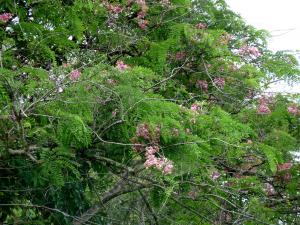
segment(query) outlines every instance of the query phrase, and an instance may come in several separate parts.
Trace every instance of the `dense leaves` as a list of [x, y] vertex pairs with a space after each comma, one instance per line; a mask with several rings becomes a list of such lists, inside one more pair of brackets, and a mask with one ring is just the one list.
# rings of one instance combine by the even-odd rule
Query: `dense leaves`
[[267, 32], [248, 25], [221, 0], [142, 0], [114, 1], [70, 0], [17, 1], [3, 0], [0, 7], [0, 182], [0, 222], [6, 224], [299, 224], [299, 170], [300, 166], [291, 153], [299, 150], [300, 126], [299, 96], [267, 94], [264, 89], [277, 80], [299, 81], [299, 70], [296, 58], [284, 52], [273, 53], [266, 48]]

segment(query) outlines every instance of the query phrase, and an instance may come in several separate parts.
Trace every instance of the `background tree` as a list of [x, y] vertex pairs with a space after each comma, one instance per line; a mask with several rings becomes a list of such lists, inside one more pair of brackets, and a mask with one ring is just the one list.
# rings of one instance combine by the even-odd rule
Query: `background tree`
[[268, 33], [248, 25], [221, 0], [162, 0], [158, 1], [132, 0], [127, 1], [45, 0], [32, 0], [18, 1], [4, 0], [0, 8], [0, 38], [1, 42], [0, 67], [0, 221], [5, 224], [276, 224], [280, 223], [299, 224], [299, 166], [289, 152], [299, 149], [300, 134], [298, 96], [264, 95], [265, 88], [275, 80], [298, 81], [299, 77], [298, 63], [294, 57], [284, 52], [273, 53], [267, 49], [266, 40]]

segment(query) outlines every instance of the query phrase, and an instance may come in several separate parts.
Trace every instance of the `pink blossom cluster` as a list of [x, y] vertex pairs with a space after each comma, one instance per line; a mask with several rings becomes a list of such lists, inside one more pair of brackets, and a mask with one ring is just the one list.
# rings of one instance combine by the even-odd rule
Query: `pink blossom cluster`
[[190, 110], [191, 108], [191, 110], [196, 112], [200, 110], [201, 108], [201, 106], [199, 104], [195, 103], [194, 102], [191, 106]]
[[148, 6], [146, 5], [146, 1], [144, 0], [136, 0], [136, 2], [139, 6], [141, 9], [138, 13], [137, 18], [138, 26], [143, 30], [145, 30], [146, 29], [148, 24], [149, 24], [149, 21], [145, 19], [147, 10], [148, 10]]
[[257, 47], [253, 46], [244, 45], [239, 49], [239, 53], [242, 55], [249, 55], [255, 57], [259, 57], [261, 54]]
[[208, 82], [205, 80], [197, 80], [196, 85], [197, 88], [201, 89], [201, 90], [206, 92], [208, 89]]
[[4, 14], [0, 14], [0, 21], [4, 22], [5, 23], [9, 21], [13, 16], [13, 14], [9, 13], [2, 13]]
[[277, 166], [277, 171], [281, 172], [279, 171], [285, 171], [291, 169], [293, 165], [293, 163], [289, 162], [281, 164], [279, 164]]
[[186, 55], [186, 53], [181, 51], [179, 52], [177, 52], [175, 56], [175, 59], [179, 61], [184, 59]]
[[173, 169], [173, 162], [164, 157], [158, 157], [154, 154], [157, 153], [159, 151], [159, 147], [157, 146], [148, 146], [150, 147], [146, 147], [145, 152], [146, 162], [145, 160], [144, 165], [147, 169], [153, 167], [154, 167], [160, 170], [162, 170], [163, 174], [166, 175], [172, 173]]
[[141, 124], [139, 124], [136, 131], [136, 135], [137, 137], [141, 137], [147, 140], [151, 139], [150, 138], [150, 136], [149, 125], [145, 123]]
[[271, 113], [271, 111], [268, 106], [269, 105], [264, 104], [260, 104], [257, 110], [257, 113], [260, 114], [267, 114]]
[[287, 109], [290, 114], [297, 115], [299, 111], [297, 107], [298, 106], [292, 105], [287, 108]]
[[127, 66], [123, 61], [119, 60], [118, 60], [116, 64], [116, 68], [117, 66], [118, 70], [123, 71], [128, 68], [128, 64]]
[[145, 18], [146, 14], [146, 12], [144, 11], [139, 11], [137, 17], [138, 19], [142, 19]]
[[139, 27], [143, 30], [145, 30], [146, 29], [149, 22], [148, 20], [144, 19], [146, 15], [146, 10], [143, 10], [139, 11], [139, 12], [137, 16], [137, 19]]
[[118, 14], [122, 12], [123, 10], [121, 6], [120, 5], [116, 5], [108, 4], [107, 7], [108, 11], [113, 14]]
[[140, 19], [138, 22], [139, 27], [143, 30], [145, 30], [146, 29], [148, 24], [149, 24], [149, 21], [148, 20]]
[[257, 113], [260, 114], [269, 114], [271, 113], [271, 109], [270, 111], [268, 104], [270, 103], [270, 101], [266, 96], [262, 96], [259, 101], [259, 106], [257, 110]]
[[204, 23], [201, 23], [201, 22], [195, 25], [197, 26], [194, 26], [198, 29], [206, 29], [207, 27], [208, 26]]
[[225, 79], [222, 77], [218, 77], [214, 78], [213, 82], [218, 88], [223, 89], [225, 85]]
[[81, 74], [81, 72], [80, 71], [76, 69], [77, 70], [73, 70], [70, 74], [70, 78], [71, 80], [75, 80], [79, 78]]

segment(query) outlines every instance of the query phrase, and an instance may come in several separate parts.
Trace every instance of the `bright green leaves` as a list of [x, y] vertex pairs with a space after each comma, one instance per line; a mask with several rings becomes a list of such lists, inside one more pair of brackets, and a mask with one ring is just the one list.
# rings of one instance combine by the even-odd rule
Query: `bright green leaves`
[[276, 149], [270, 146], [264, 145], [263, 144], [259, 146], [259, 147], [264, 154], [265, 154], [269, 167], [270, 170], [274, 175], [277, 169], [278, 159], [276, 152]]
[[200, 137], [206, 137], [212, 139], [219, 140], [220, 142], [225, 141], [232, 144], [240, 142], [242, 138], [247, 138], [252, 132], [249, 126], [240, 123], [232, 118], [228, 113], [224, 111], [219, 108], [214, 108], [210, 114], [206, 115], [201, 115], [197, 120], [196, 124], [195, 129]]
[[274, 54], [268, 53], [266, 53], [263, 57], [263, 63], [264, 69], [268, 74], [269, 79], [280, 79], [290, 81], [294, 81], [299, 80], [299, 76], [300, 72], [298, 67], [298, 63], [296, 58], [292, 55], [287, 53], [288, 52], [279, 51]]
[[167, 54], [170, 47], [173, 41], [172, 39], [157, 43], [152, 43], [152, 44], [149, 51], [146, 53], [147, 57], [146, 57], [148, 60], [147, 64], [151, 66], [151, 69], [155, 71], [155, 72], [162, 73], [165, 67], [166, 62], [167, 58]]
[[135, 67], [127, 69], [125, 71], [117, 73], [116, 79], [120, 80], [123, 86], [124, 85], [128, 85], [141, 89], [146, 89], [147, 87], [149, 88], [153, 85], [153, 81], [157, 75], [150, 69], [138, 66], [135, 66]]
[[[272, 201], [292, 208], [292, 202], [284, 200], [285, 196], [296, 197], [299, 180], [298, 167], [292, 164], [289, 152], [297, 149], [299, 136], [299, 115], [288, 112], [287, 107], [294, 106], [288, 96], [268, 101], [271, 114], [258, 116], [255, 104], [257, 92], [261, 91], [262, 83], [273, 78], [295, 79], [298, 72], [295, 58], [284, 53], [272, 53], [266, 50], [265, 41], [266, 33], [246, 25], [240, 17], [228, 9], [224, 0], [195, 0], [141, 1], [45, 0], [23, 1], [13, 4], [6, 0], [1, 12], [9, 12], [19, 16], [20, 24], [0, 24], [4, 27], [12, 26], [13, 31], [0, 31], [1, 49], [0, 88], [0, 170], [1, 174], [0, 191], [0, 201], [9, 203], [24, 202], [52, 207], [77, 217], [105, 195], [116, 184], [122, 194], [108, 203], [110, 207], [103, 207], [91, 223], [107, 224], [119, 221], [130, 224], [152, 224], [155, 215], [159, 224], [199, 224], [230, 223], [260, 224], [259, 220], [271, 223], [281, 221], [284, 216], [270, 212], [266, 206]], [[153, 169], [144, 169], [147, 156], [143, 150], [160, 148], [150, 156], [162, 160], [166, 157], [174, 163], [174, 170], [167, 175], [157, 171], [163, 162], [156, 162]], [[67, 217], [62, 220], [54, 213], [47, 213], [38, 207], [37, 212], [45, 223], [71, 224]], [[245, 44], [258, 49], [263, 56], [253, 58], [240, 54], [239, 48]], [[2, 215], [18, 218], [25, 211], [9, 209], [0, 213], [0, 221], [4, 220]], [[268, 196], [264, 188], [268, 181], [274, 181], [274, 190], [281, 195]], [[81, 71], [78, 79], [71, 79], [70, 72], [75, 70]], [[138, 192], [128, 192], [143, 184], [147, 186]], [[289, 170], [277, 171], [285, 165], [292, 165]], [[137, 142], [145, 144], [139, 149], [132, 145]], [[121, 61], [128, 65], [123, 68], [118, 67]], [[12, 154], [6, 149], [14, 149], [18, 154]], [[146, 27], [139, 27], [137, 21], [143, 22]], [[16, 190], [22, 190], [22, 199]]]
[[70, 115], [63, 115], [61, 119], [58, 124], [57, 134], [58, 136], [57, 137], [61, 143], [65, 146], [71, 146], [78, 149], [88, 147], [91, 143], [91, 132], [89, 128], [86, 125], [80, 116], [76, 115], [68, 114]]

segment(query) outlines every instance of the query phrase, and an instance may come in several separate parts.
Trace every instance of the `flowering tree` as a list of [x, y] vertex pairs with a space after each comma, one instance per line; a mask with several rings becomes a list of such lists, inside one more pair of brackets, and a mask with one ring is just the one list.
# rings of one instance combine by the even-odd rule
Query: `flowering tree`
[[0, 7], [0, 38], [1, 42], [0, 69], [0, 222], [7, 224], [221, 224], [299, 224], [299, 166], [290, 153], [299, 149], [300, 127], [299, 96], [272, 95], [265, 93], [265, 87], [276, 80], [299, 81], [298, 63], [294, 57], [284, 52], [273, 53], [266, 48], [267, 33], [247, 25], [238, 15], [231, 11], [223, 0], [132, 0], [112, 1], [70, 0], [18, 1], [4, 0]]

